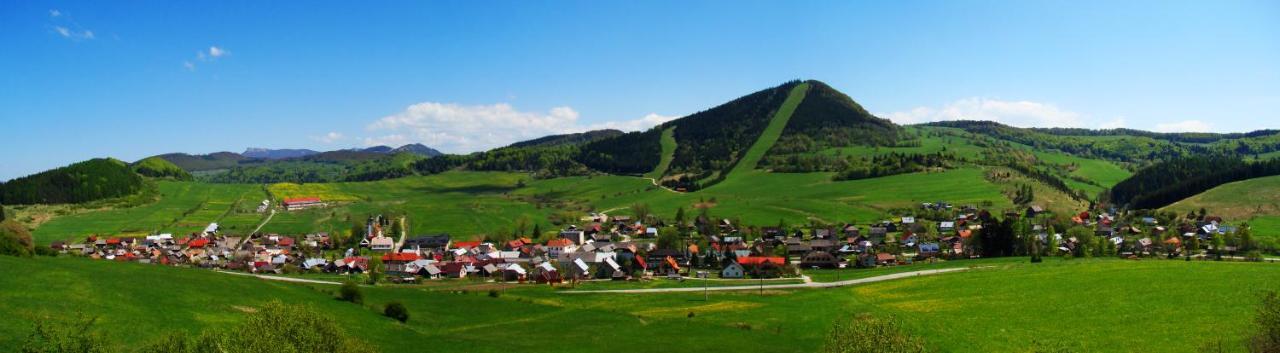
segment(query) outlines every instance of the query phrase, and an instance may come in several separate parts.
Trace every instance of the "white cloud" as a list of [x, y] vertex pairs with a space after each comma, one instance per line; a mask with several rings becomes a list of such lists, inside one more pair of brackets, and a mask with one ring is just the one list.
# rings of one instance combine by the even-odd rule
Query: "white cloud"
[[1125, 128], [1127, 123], [1125, 117], [1118, 117], [1111, 121], [1101, 123], [1098, 127], [1100, 129], [1116, 129]]
[[571, 107], [555, 107], [545, 113], [523, 112], [506, 103], [487, 105], [462, 105], [450, 103], [424, 102], [409, 106], [404, 111], [384, 117], [368, 125], [368, 131], [383, 132], [383, 135], [365, 138], [364, 143], [369, 146], [382, 145], [400, 145], [413, 142], [420, 142], [441, 150], [456, 153], [486, 150], [507, 145], [519, 141], [555, 134], [562, 134], [609, 128], [630, 131], [644, 130], [674, 118], [657, 114], [650, 114], [635, 120], [606, 122], [584, 125], [578, 121], [580, 114]]
[[71, 38], [73, 34], [72, 33], [68, 28], [60, 26], [55, 26], [54, 29], [56, 32], [65, 38]]
[[327, 134], [319, 136], [313, 136], [312, 139], [326, 144], [330, 144], [346, 138], [343, 134], [336, 132], [328, 132]]
[[1189, 120], [1185, 121], [1170, 123], [1158, 123], [1155, 128], [1155, 132], [1207, 132], [1211, 131], [1211, 126], [1207, 123], [1197, 120]]
[[208, 50], [209, 56], [213, 58], [218, 58], [223, 56], [229, 54], [225, 49], [215, 46], [211, 46]]
[[919, 107], [904, 111], [879, 114], [880, 117], [886, 118], [900, 124], [910, 124], [949, 120], [989, 120], [1020, 127], [1086, 127], [1085, 117], [1078, 113], [1065, 110], [1051, 104], [1028, 101], [1010, 101], [973, 97], [958, 100], [940, 107]]
[[49, 12], [50, 17], [58, 17], [62, 15], [61, 11], [60, 11], [56, 9], [50, 9]]
[[[232, 53], [224, 48], [216, 46], [211, 46], [206, 50], [200, 50], [196, 52], [195, 61], [202, 62], [211, 62], [225, 56], [228, 56]], [[194, 62], [185, 60], [183, 66], [190, 71], [194, 71], [196, 66]]]

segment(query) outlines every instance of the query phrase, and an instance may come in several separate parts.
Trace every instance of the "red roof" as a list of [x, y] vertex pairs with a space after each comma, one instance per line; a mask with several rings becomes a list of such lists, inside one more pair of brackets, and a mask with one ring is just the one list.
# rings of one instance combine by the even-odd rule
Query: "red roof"
[[647, 265], [642, 257], [638, 257], [638, 256], [634, 258], [635, 262], [642, 268], [647, 268]]
[[317, 197], [301, 197], [299, 198], [290, 198], [283, 201], [284, 204], [305, 203], [316, 203], [321, 202], [321, 199]]
[[189, 247], [194, 248], [201, 248], [205, 246], [210, 242], [207, 238], [200, 238], [190, 241], [188, 244]]
[[559, 238], [557, 239], [552, 239], [547, 242], [546, 246], [551, 247], [562, 247], [569, 246], [575, 243], [569, 239]]
[[474, 248], [480, 245], [482, 243], [479, 241], [471, 241], [467, 242], [455, 242], [453, 247], [458, 248], [467, 249]]
[[277, 244], [281, 246], [292, 246], [294, 243], [294, 239], [290, 237], [281, 237], [280, 239], [279, 237]]
[[415, 261], [421, 258], [415, 253], [390, 253], [382, 256], [382, 260], [385, 262], [395, 261], [400, 262], [408, 262]]
[[741, 257], [737, 258], [737, 262], [744, 266], [748, 266], [761, 265], [766, 262], [773, 263], [771, 264], [781, 265], [785, 264], [786, 260], [781, 257], [760, 257], [762, 256], [753, 257], [747, 256], [749, 257]]
[[121, 243], [121, 239], [116, 237], [113, 237], [106, 240], [107, 245], [108, 244], [119, 244]]
[[960, 237], [966, 239], [972, 236], [972, 231], [970, 230], [961, 230], [956, 233], [960, 236]]

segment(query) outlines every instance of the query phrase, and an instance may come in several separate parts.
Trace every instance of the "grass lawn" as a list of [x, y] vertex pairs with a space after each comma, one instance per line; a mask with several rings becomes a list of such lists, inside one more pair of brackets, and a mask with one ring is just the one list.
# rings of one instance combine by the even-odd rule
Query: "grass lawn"
[[[64, 317], [77, 311], [100, 318], [98, 328], [122, 345], [148, 341], [163, 332], [225, 326], [272, 298], [314, 306], [337, 319], [348, 330], [387, 351], [421, 350], [471, 352], [595, 352], [599, 351], [686, 352], [717, 350], [764, 352], [815, 352], [832, 322], [864, 312], [892, 315], [936, 352], [1024, 352], [1034, 340], [1051, 340], [1077, 351], [1126, 352], [1194, 352], [1200, 344], [1219, 337], [1239, 345], [1262, 290], [1280, 288], [1280, 266], [1273, 264], [1204, 262], [1046, 259], [1043, 264], [1030, 264], [1023, 258], [959, 261], [924, 266], [980, 266], [969, 271], [888, 281], [843, 288], [730, 292], [713, 292], [705, 302], [701, 292], [646, 294], [565, 294], [545, 286], [512, 286], [496, 299], [486, 295], [487, 287], [411, 286], [365, 287], [366, 307], [336, 301], [330, 296], [334, 286], [273, 282], [200, 270], [66, 258], [19, 259], [0, 256], [0, 313], [11, 319], [0, 321], [0, 347], [12, 348], [30, 330], [32, 318], [49, 315]], [[402, 301], [412, 313], [408, 324], [395, 323], [372, 310], [390, 301]], [[898, 268], [858, 272], [869, 277]]]
[[661, 154], [659, 163], [653, 171], [644, 175], [646, 178], [661, 179], [669, 167], [674, 157], [674, 153], [677, 147], [677, 143], [674, 137], [674, 131], [676, 127], [673, 126], [664, 130], [661, 135], [660, 140]]
[[1255, 237], [1263, 238], [1280, 239], [1280, 175], [1246, 180], [1225, 184], [1165, 207], [1164, 209], [1184, 214], [1204, 208], [1211, 214], [1220, 216], [1232, 223], [1248, 220], [1254, 232]]
[[[318, 184], [276, 184], [268, 188], [274, 199], [315, 195], [334, 198], [331, 207], [291, 212], [279, 211], [262, 231], [296, 235], [319, 231], [346, 232], [372, 214], [407, 214], [412, 234], [449, 233], [462, 240], [485, 234], [510, 233], [517, 222], [540, 223], [545, 231], [552, 231], [551, 216], [566, 212], [576, 218], [592, 210], [628, 214], [628, 208], [639, 203], [647, 204], [658, 215], [671, 218], [680, 206], [693, 213], [702, 207], [715, 216], [737, 218], [750, 225], [775, 225], [781, 219], [791, 224], [807, 224], [811, 218], [834, 222], [855, 220], [865, 222], [884, 217], [887, 208], [915, 206], [921, 202], [944, 200], [959, 204], [979, 204], [986, 200], [996, 200], [995, 208], [1009, 207], [1001, 186], [983, 181], [983, 170], [971, 167], [933, 173], [918, 173], [851, 181], [831, 181], [831, 173], [777, 174], [755, 170], [738, 174], [713, 187], [698, 192], [681, 194], [663, 190], [638, 177], [616, 176], [576, 177], [536, 180], [520, 173], [454, 171], [430, 176], [417, 176], [382, 181]], [[208, 222], [219, 222], [228, 234], [243, 235], [261, 223], [263, 215], [251, 212], [266, 195], [260, 185], [212, 184], [188, 182], [161, 182], [160, 201], [139, 207], [90, 212], [54, 218], [36, 229], [35, 238], [41, 243], [96, 234], [144, 235], [153, 232], [187, 233], [201, 230]], [[522, 179], [527, 186], [516, 187]]]
[[251, 212], [265, 196], [261, 186], [244, 184], [207, 184], [188, 182], [159, 181], [158, 186], [160, 196], [159, 201], [138, 207], [87, 212], [55, 218], [41, 225], [32, 234], [37, 243], [48, 243], [55, 240], [80, 239], [92, 234], [141, 236], [158, 232], [167, 232], [179, 235], [203, 230], [210, 222], [219, 222], [225, 229], [250, 231], [264, 216]]
[[792, 115], [804, 98], [810, 86], [808, 83], [801, 83], [793, 88], [784, 102], [783, 102], [757, 140], [743, 155], [726, 178], [732, 178], [738, 175], [754, 171], [760, 160], [775, 144], [785, 129]]

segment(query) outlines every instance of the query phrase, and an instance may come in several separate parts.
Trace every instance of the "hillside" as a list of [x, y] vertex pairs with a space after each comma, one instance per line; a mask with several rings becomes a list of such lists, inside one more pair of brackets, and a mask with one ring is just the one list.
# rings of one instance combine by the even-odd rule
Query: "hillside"
[[77, 163], [32, 175], [11, 180], [0, 184], [0, 204], [49, 204], [78, 203], [135, 194], [143, 188], [143, 181], [141, 176], [133, 171], [126, 163], [118, 160], [100, 158]]
[[622, 131], [611, 129], [604, 129], [571, 134], [551, 135], [535, 139], [518, 142], [512, 144], [507, 147], [543, 147], [565, 145], [572, 145], [586, 143], [598, 140], [615, 137], [623, 134]]
[[160, 157], [150, 157], [133, 163], [131, 167], [134, 171], [141, 175], [154, 178], [163, 178], [179, 180], [192, 180], [191, 174], [171, 162]]
[[[486, 287], [455, 281], [412, 286], [387, 285], [363, 288], [367, 307], [332, 300], [333, 286], [275, 282], [203, 270], [66, 258], [21, 259], [0, 256], [0, 314], [10, 319], [0, 322], [0, 348], [12, 348], [31, 331], [35, 318], [79, 312], [99, 319], [91, 329], [108, 336], [120, 347], [161, 339], [167, 334], [236, 323], [271, 299], [311, 306], [331, 316], [350, 332], [387, 352], [414, 351], [427, 341], [442, 352], [584, 352], [626, 350], [645, 352], [693, 352], [715, 350], [774, 352], [816, 352], [832, 323], [862, 313], [894, 316], [904, 329], [920, 337], [931, 351], [964, 352], [1011, 352], [1033, 347], [1055, 351], [1121, 352], [1194, 352], [1208, 342], [1223, 341], [1230, 352], [1242, 346], [1262, 291], [1280, 286], [1280, 268], [1266, 264], [1169, 261], [1073, 260], [1048, 259], [1042, 264], [1027, 264], [1025, 258], [943, 262], [939, 267], [978, 267], [964, 272], [901, 279], [842, 288], [727, 292], [712, 292], [704, 302], [702, 293], [604, 294], [567, 294], [542, 286], [508, 284], [497, 299], [482, 294]], [[390, 301], [402, 301], [410, 312], [410, 320], [402, 325], [382, 316], [375, 309]], [[646, 332], [600, 338], [597, 328], [604, 325], [620, 332]], [[523, 340], [494, 340], [494, 331], [521, 333]], [[974, 332], [1002, 332], [996, 341]], [[1141, 315], [1118, 315], [1137, 307], [1144, 308]], [[116, 300], [83, 293], [109, 293]]]
[[1224, 184], [1172, 204], [1161, 209], [1183, 214], [1204, 209], [1210, 214], [1232, 220], [1247, 221], [1256, 233], [1268, 237], [1280, 237], [1280, 176], [1269, 176]]
[[218, 152], [214, 153], [201, 155], [193, 155], [182, 153], [163, 154], [155, 157], [164, 159], [189, 172], [195, 172], [224, 169], [236, 166], [243, 162], [253, 160], [239, 154], [228, 152]]
[[256, 148], [250, 147], [240, 154], [248, 158], [271, 159], [281, 159], [303, 157], [321, 153], [317, 151], [306, 149], [278, 149]]

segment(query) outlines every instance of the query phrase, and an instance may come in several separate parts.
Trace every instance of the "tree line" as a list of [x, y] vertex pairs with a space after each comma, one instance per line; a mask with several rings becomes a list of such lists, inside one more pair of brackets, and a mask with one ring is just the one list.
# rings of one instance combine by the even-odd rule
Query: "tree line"
[[134, 194], [143, 188], [143, 178], [132, 170], [124, 162], [113, 159], [92, 159], [32, 175], [11, 180], [0, 184], [0, 204], [48, 204], [79, 203]]
[[1226, 183], [1267, 176], [1280, 175], [1280, 160], [1275, 159], [1262, 161], [1248, 162], [1237, 156], [1219, 155], [1205, 155], [1174, 159], [1155, 164], [1140, 171], [1112, 188], [1110, 194], [1111, 200], [1118, 204], [1140, 209], [1156, 209], [1195, 195]]

